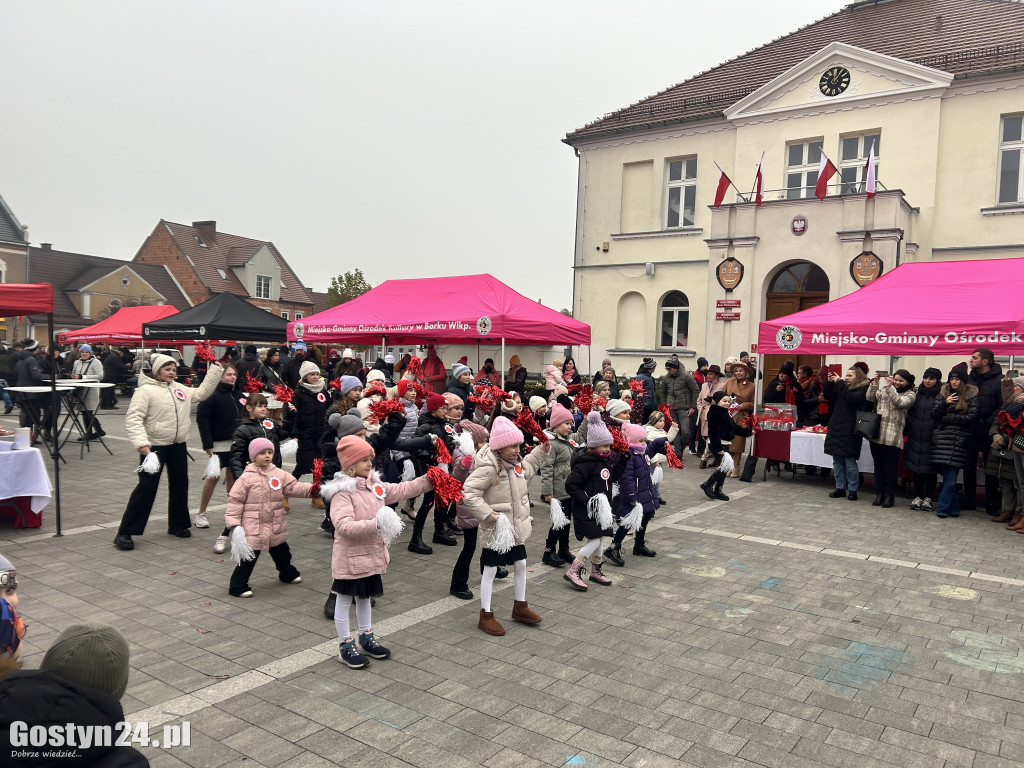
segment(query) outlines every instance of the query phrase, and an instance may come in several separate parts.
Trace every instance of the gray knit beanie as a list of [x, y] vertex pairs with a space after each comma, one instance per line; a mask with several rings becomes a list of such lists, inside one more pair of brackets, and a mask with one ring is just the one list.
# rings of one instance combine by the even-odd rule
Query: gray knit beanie
[[102, 624], [77, 624], [67, 628], [48, 649], [39, 668], [53, 673], [83, 687], [107, 694], [119, 700], [125, 692], [129, 674], [129, 647], [123, 636], [111, 626]]
[[329, 425], [335, 429], [339, 439], [350, 435], [354, 435], [361, 430], [365, 429], [365, 425], [359, 417], [350, 413], [342, 415], [336, 412], [331, 415], [328, 420]]

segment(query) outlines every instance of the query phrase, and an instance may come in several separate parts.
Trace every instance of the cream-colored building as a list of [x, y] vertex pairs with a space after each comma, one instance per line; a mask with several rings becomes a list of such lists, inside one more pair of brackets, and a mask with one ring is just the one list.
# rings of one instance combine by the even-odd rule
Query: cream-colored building
[[[717, 363], [756, 344], [758, 323], [849, 294], [879, 274], [907, 261], [1023, 257], [1024, 249], [1024, 4], [999, 0], [874, 0], [853, 3], [835, 14], [570, 133], [564, 140], [579, 154], [574, 316], [592, 326], [594, 361], [608, 354], [621, 372], [633, 373], [644, 354], [660, 361], [677, 353], [691, 370], [698, 355]], [[822, 201], [814, 195], [822, 152], [839, 168]], [[879, 192], [871, 199], [863, 192], [868, 155], [874, 146]], [[712, 207], [719, 178], [716, 162], [742, 192], [730, 188], [720, 208]], [[764, 196], [760, 207], [749, 196], [763, 152]], [[919, 373], [927, 361], [908, 357], [897, 363]], [[773, 375], [783, 356], [764, 359], [762, 368]], [[814, 355], [796, 360], [817, 367], [823, 359]], [[888, 367], [888, 358], [868, 358], [869, 365]], [[936, 313], [955, 312], [955, 307], [935, 307]], [[853, 362], [838, 354], [828, 362]]]

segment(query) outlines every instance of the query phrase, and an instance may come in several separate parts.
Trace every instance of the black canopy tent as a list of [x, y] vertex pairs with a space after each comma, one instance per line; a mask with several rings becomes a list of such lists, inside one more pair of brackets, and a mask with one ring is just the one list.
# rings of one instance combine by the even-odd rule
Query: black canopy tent
[[277, 342], [286, 342], [287, 320], [260, 308], [231, 293], [220, 293], [205, 302], [162, 319], [143, 324], [142, 330], [143, 342], [171, 340], [232, 339]]

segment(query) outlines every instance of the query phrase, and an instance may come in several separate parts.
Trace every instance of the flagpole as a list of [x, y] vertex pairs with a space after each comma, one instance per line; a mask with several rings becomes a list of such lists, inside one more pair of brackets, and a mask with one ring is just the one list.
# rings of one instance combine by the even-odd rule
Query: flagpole
[[719, 172], [726, 177], [729, 181], [731, 187], [735, 190], [737, 194], [743, 202], [749, 202], [749, 198], [743, 194], [728, 175], [721, 168], [715, 161], [714, 163]]
[[[752, 195], [755, 193], [757, 185], [757, 177], [755, 174], [755, 181], [750, 194]], [[765, 153], [763, 150], [759, 163], [759, 170], [763, 164], [763, 160]]]

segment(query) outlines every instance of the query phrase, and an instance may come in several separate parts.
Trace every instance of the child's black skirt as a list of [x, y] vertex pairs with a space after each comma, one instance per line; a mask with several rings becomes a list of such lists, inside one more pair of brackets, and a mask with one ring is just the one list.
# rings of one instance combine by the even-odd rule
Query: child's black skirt
[[485, 567], [492, 567], [513, 565], [518, 560], [525, 560], [527, 556], [525, 546], [523, 545], [515, 545], [509, 552], [501, 554], [489, 548], [483, 548], [481, 552], [481, 561]]
[[332, 592], [342, 595], [348, 595], [360, 599], [375, 597], [383, 595], [383, 584], [380, 574], [354, 579], [333, 579]]

